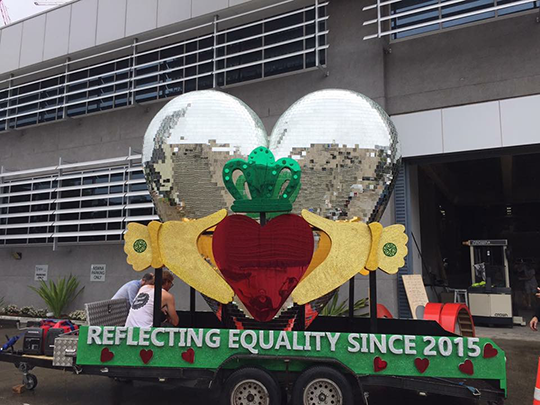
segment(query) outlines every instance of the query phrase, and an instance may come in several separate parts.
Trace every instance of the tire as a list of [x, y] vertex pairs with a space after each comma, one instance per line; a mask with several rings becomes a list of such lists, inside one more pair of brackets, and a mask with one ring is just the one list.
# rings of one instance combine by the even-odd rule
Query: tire
[[350, 405], [354, 403], [352, 389], [349, 383], [343, 374], [332, 368], [324, 366], [315, 366], [304, 371], [297, 379], [294, 385], [292, 393], [292, 405], [317, 405], [321, 404], [336, 405]]
[[37, 378], [34, 374], [29, 373], [24, 376], [23, 377], [23, 383], [26, 389], [28, 390], [32, 390], [36, 387], [38, 383], [38, 379]]
[[235, 371], [227, 378], [223, 386], [220, 405], [281, 405], [281, 390], [279, 385], [272, 375], [262, 369], [251, 367], [246, 367]]

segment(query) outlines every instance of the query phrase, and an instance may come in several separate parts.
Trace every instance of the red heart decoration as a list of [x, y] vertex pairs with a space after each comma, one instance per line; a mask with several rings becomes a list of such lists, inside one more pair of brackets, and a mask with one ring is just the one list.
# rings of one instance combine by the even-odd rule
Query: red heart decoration
[[153, 355], [153, 350], [149, 349], [150, 350], [142, 349], [139, 354], [140, 354], [141, 360], [142, 360], [144, 364], [148, 364], [151, 359], [152, 359]]
[[213, 235], [213, 252], [216, 263], [223, 276], [256, 321], [265, 322], [272, 320], [292, 292], [307, 269], [313, 256], [314, 240], [311, 228], [307, 222], [298, 215], [285, 214], [272, 219], [262, 228], [257, 221], [243, 215], [228, 216], [218, 224]]
[[486, 358], [492, 358], [498, 355], [498, 350], [495, 348], [489, 343], [487, 343], [484, 347], [483, 357]]
[[181, 356], [183, 360], [191, 364], [195, 363], [194, 362], [195, 354], [193, 349], [191, 348], [190, 348], [184, 352], [182, 352]]
[[107, 348], [103, 348], [101, 352], [100, 361], [104, 363], [105, 362], [111, 361], [114, 357], [114, 353], [112, 352]]
[[377, 356], [377, 357], [374, 358], [374, 370], [375, 372], [379, 372], [387, 368], [388, 363]]
[[460, 364], [459, 366], [459, 370], [463, 373], [469, 375], [473, 375], [474, 373], [474, 367], [472, 362], [468, 359], [464, 361], [466, 362]]
[[424, 359], [418, 358], [417, 357], [414, 361], [414, 363], [417, 369], [420, 373], [424, 373], [429, 366], [430, 362], [429, 363], [429, 359], [425, 358]]

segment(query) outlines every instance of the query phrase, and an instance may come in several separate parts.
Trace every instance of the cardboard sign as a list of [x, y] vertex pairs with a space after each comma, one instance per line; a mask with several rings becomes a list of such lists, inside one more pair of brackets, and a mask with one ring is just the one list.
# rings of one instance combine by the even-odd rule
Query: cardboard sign
[[106, 265], [104, 264], [92, 264], [91, 266], [90, 279], [91, 282], [103, 282], [105, 281], [106, 273]]
[[[418, 274], [413, 275], [403, 275], [402, 277], [411, 312], [414, 319], [418, 319], [423, 318], [423, 309], [429, 301], [423, 281], [422, 276]], [[419, 316], [419, 312], [421, 312], [421, 316]]]
[[201, 368], [214, 370], [235, 356], [248, 356], [258, 364], [268, 360], [271, 364], [287, 367], [284, 362], [276, 362], [279, 356], [294, 357], [296, 363], [289, 366], [297, 367], [302, 358], [317, 359], [333, 359], [359, 375], [378, 374], [382, 375], [488, 379], [500, 380], [501, 387], [506, 388], [505, 353], [489, 339], [452, 336], [424, 336], [304, 331], [242, 330], [175, 328], [148, 328], [101, 326], [81, 326], [78, 343], [77, 364], [82, 365], [144, 367]]
[[48, 265], [36, 265], [35, 267], [35, 271], [34, 280], [37, 281], [47, 281], [48, 273]]

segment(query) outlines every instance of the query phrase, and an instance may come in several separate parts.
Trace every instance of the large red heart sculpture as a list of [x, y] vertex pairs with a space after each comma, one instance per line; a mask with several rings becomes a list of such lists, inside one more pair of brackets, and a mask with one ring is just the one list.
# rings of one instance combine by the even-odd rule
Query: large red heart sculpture
[[308, 267], [313, 255], [314, 245], [313, 233], [308, 223], [298, 215], [285, 214], [272, 219], [263, 228], [255, 220], [243, 215], [230, 215], [218, 224], [213, 235], [212, 249], [216, 263], [223, 276], [250, 313], [257, 321], [266, 322], [273, 319], [298, 283]]

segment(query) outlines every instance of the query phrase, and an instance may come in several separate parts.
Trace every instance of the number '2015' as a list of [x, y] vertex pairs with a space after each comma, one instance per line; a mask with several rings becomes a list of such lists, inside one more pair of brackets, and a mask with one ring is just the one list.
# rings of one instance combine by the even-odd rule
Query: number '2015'
[[[458, 338], [452, 339], [448, 337], [440, 337], [437, 341], [434, 337], [426, 336], [422, 339], [426, 345], [423, 352], [423, 356], [436, 356], [440, 355], [444, 357], [451, 356], [455, 349], [458, 357], [478, 357], [481, 351], [478, 338], [466, 338], [466, 348], [465, 345], [465, 338]], [[465, 349], [467, 352], [465, 355]]]

